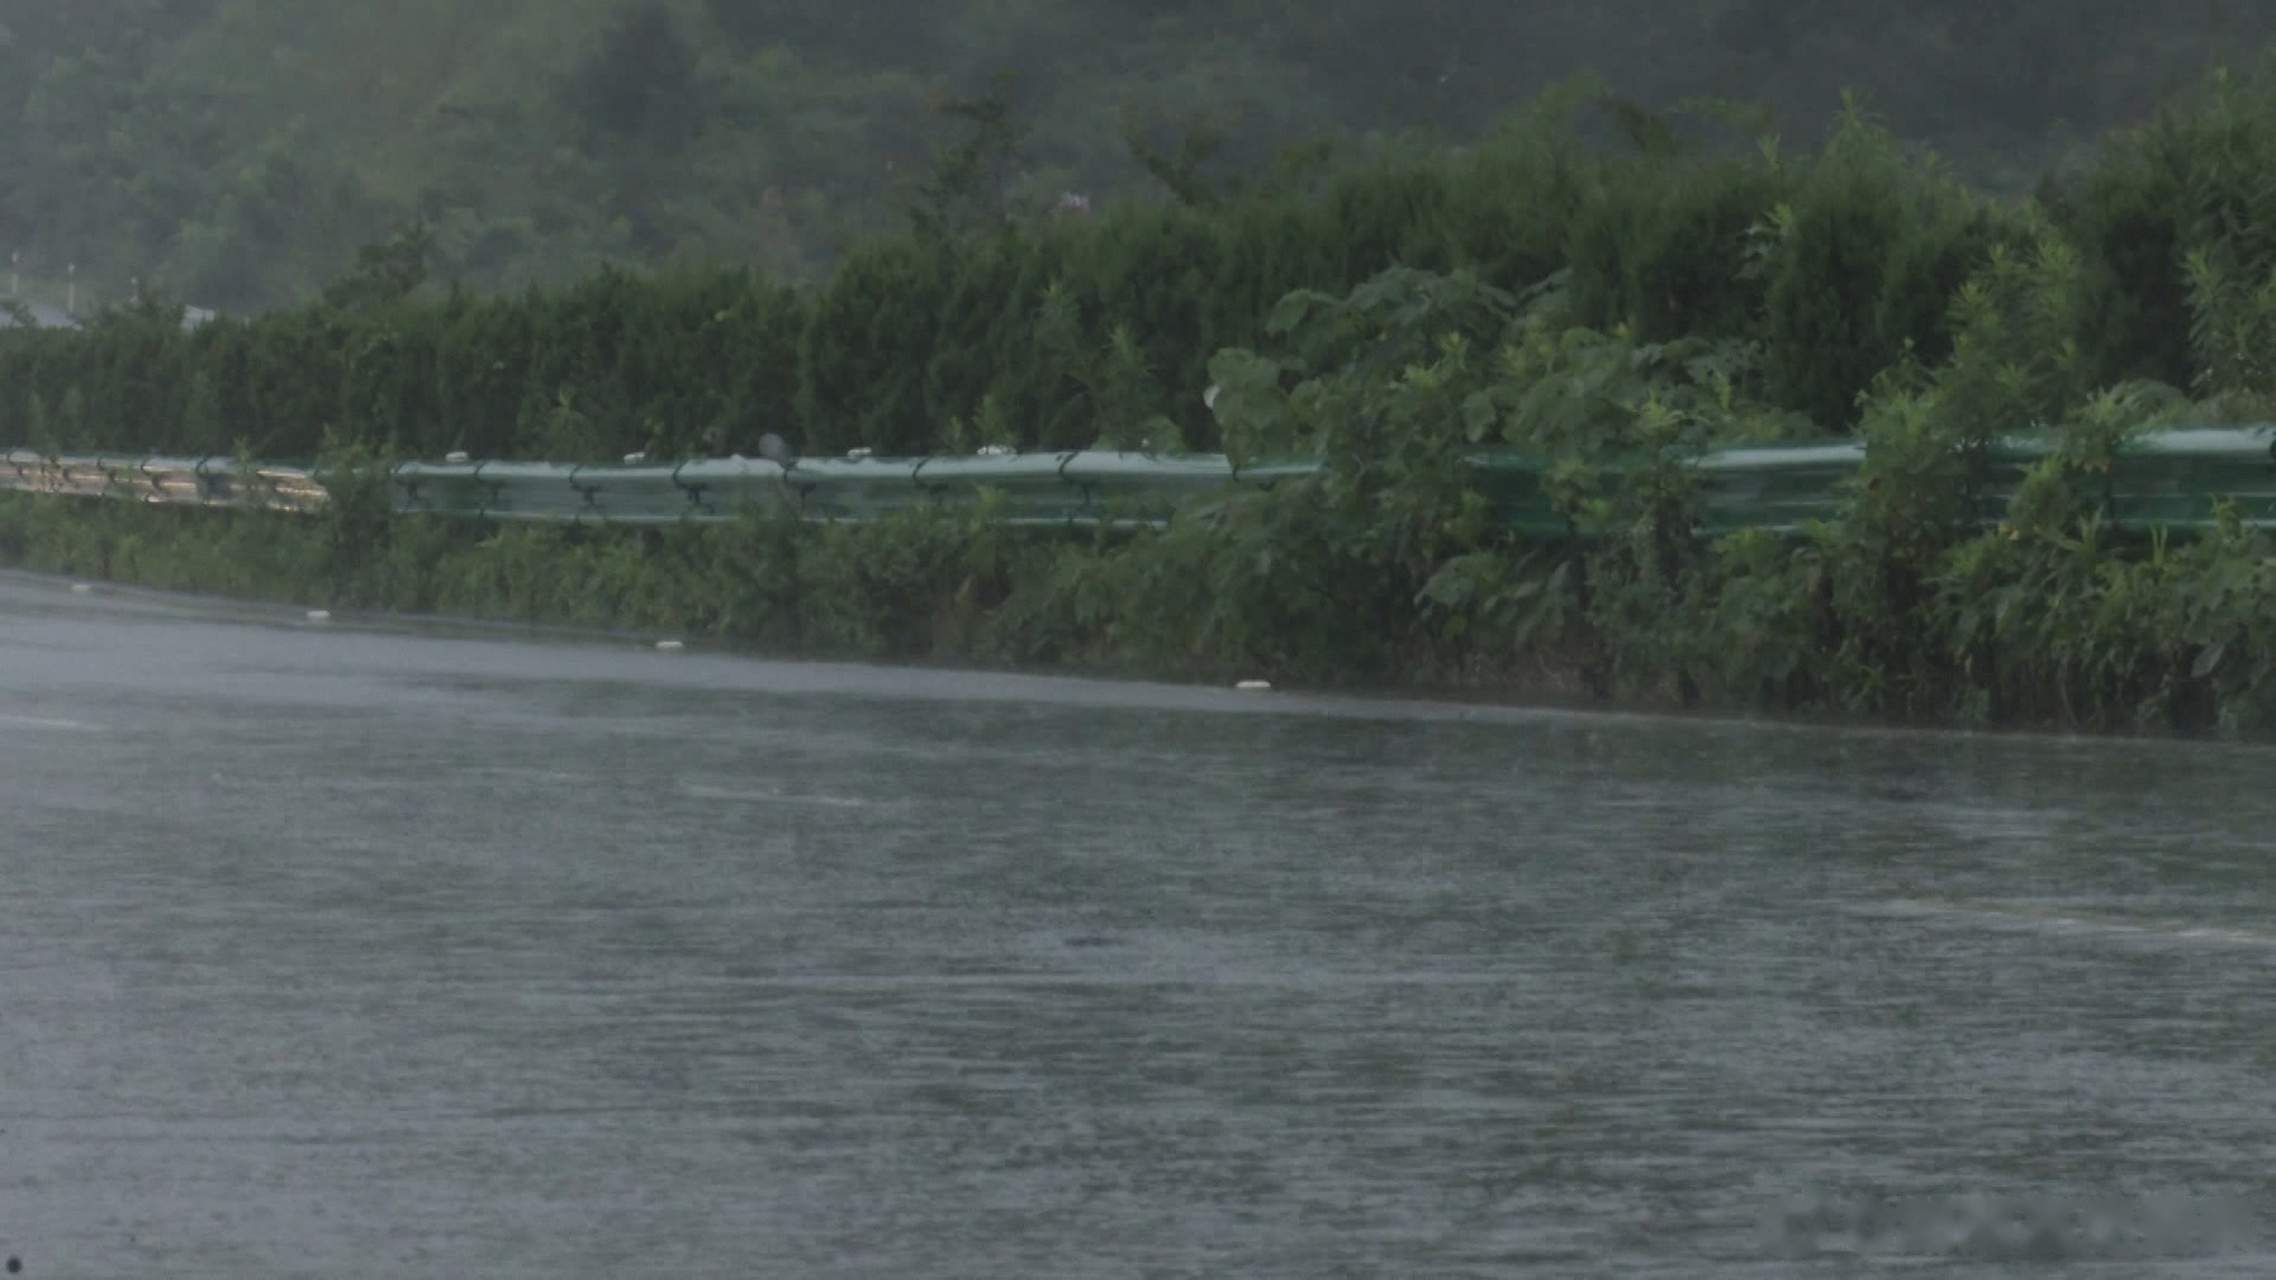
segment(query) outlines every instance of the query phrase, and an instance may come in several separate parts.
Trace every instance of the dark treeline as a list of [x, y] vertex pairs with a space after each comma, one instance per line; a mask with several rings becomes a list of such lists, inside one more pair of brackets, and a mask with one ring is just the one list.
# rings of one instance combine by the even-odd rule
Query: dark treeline
[[[425, 296], [426, 232], [372, 245], [318, 303], [190, 330], [157, 304], [107, 314], [91, 331], [0, 337], [0, 431], [51, 448], [322, 456], [334, 502], [317, 519], [12, 497], [0, 502], [0, 561], [164, 585], [366, 607], [654, 626], [797, 653], [1318, 682], [1480, 684], [1619, 698], [1975, 722], [2240, 729], [2276, 728], [2276, 540], [2222, 510], [2213, 530], [2185, 537], [2113, 523], [2103, 501], [2115, 455], [2135, 432], [2185, 420], [2268, 420], [2276, 388], [2276, 95], [2263, 78], [2220, 76], [2025, 200], [1979, 195], [1891, 135], [1850, 117], [1816, 150], [1719, 146], [1699, 121], [1571, 91], [1470, 149], [1392, 149], [1324, 165], [1301, 153], [1237, 186], [1163, 156], [1178, 201], [1053, 219], [1024, 216], [999, 199], [1004, 114], [987, 98], [957, 104], [971, 130], [929, 177], [911, 230], [860, 247], [823, 286], [804, 291], [741, 272], [603, 273], [571, 288], [499, 298]], [[1199, 497], [1158, 532], [1010, 528], [977, 512], [925, 506], [870, 525], [769, 520], [669, 529], [520, 526], [391, 517], [388, 457], [447, 450], [573, 458], [750, 450], [759, 431], [784, 428], [805, 448], [960, 449], [982, 441], [1220, 445], [1238, 457], [1315, 455], [1327, 464], [1305, 479]], [[1699, 535], [1697, 474], [1679, 461], [1701, 447], [1841, 430], [1866, 440], [1866, 462], [1832, 518], [1789, 534]], [[1536, 540], [1500, 529], [1463, 459], [1483, 446], [1544, 458], [1541, 489], [1578, 536]], [[1998, 435], [2038, 429], [2054, 444], [1990, 511], [1982, 484]]]
[[1730, 343], [1754, 353], [1735, 391], [1795, 415], [1801, 430], [1844, 432], [1858, 419], [1861, 395], [1902, 359], [1933, 367], [1951, 352], [1955, 296], [1994, 258], [2045, 231], [2079, 261], [2084, 298], [2062, 332], [2090, 386], [2144, 377], [2188, 389], [2206, 373], [2190, 340], [2223, 290], [2251, 292], [2267, 274], [2276, 199], [2259, 177], [2276, 148], [2276, 113], [2263, 89], [2220, 79], [2184, 96], [2147, 126], [2111, 136], [2089, 166], [2019, 202], [1979, 194], [1855, 114], [1811, 155], [1715, 143], [1734, 127], [1712, 114], [1649, 113], [1570, 85], [1476, 146], [1331, 159], [1300, 150], [1244, 182], [1214, 181], [1164, 161], [1189, 198], [1064, 216], [1021, 218], [999, 207], [987, 176], [998, 139], [984, 99], [926, 190], [914, 229], [863, 244], [819, 287], [794, 288], [745, 269], [607, 270], [574, 285], [495, 296], [434, 290], [431, 231], [417, 227], [363, 251], [356, 269], [308, 305], [182, 330], [177, 309], [158, 302], [106, 310], [85, 333], [15, 333], [0, 340], [0, 438], [44, 448], [314, 458], [328, 438], [413, 457], [461, 449], [483, 456], [597, 460], [640, 449], [658, 457], [752, 453], [760, 433], [777, 430], [810, 453], [864, 446], [895, 454], [960, 449], [988, 440], [1025, 446], [1218, 447], [1218, 423], [1202, 402], [1215, 352], [1263, 343], [1275, 304], [1296, 289], [1341, 293], [1391, 267], [1468, 272], [1512, 293], [1556, 284], [1574, 326], [1660, 344], [1678, 338]]
[[410, 0], [353, 6], [266, 0], [0, 0], [0, 252], [20, 253], [26, 291], [55, 303], [74, 264], [82, 298], [126, 299], [134, 286], [239, 314], [312, 299], [360, 245], [416, 219], [430, 225], [436, 279], [486, 293], [578, 279], [611, 262], [638, 269], [724, 262], [801, 283], [823, 278], [848, 248], [905, 223], [966, 117], [953, 109], [1005, 78], [1007, 143], [988, 175], [1002, 207], [1033, 213], [1075, 190], [1102, 208], [1160, 198], [1181, 164], [1220, 179], [1312, 138], [1379, 136], [1430, 144], [1475, 142], [1546, 87], [1585, 70], [1646, 111], [1705, 95], [1745, 104], [1798, 149], [1816, 147], [1845, 90], [1855, 90], [1900, 139], [1931, 146], [1978, 188], [2019, 193], [2211, 66], [2276, 37], [2276, 9], [2239, 0], [2017, 0], [1996, 4], [1933, 0], [1531, 0], [951, 0], [889, 5], [802, 0]]

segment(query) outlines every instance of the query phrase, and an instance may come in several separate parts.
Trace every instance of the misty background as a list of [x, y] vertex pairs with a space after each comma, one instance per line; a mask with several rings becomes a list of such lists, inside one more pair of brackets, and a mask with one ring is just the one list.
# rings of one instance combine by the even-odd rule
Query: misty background
[[940, 149], [972, 128], [955, 107], [1000, 89], [1011, 149], [1002, 182], [1009, 203], [1040, 213], [1075, 192], [1091, 202], [1169, 198], [1142, 160], [1185, 155], [1223, 172], [1255, 171], [1288, 146], [1331, 137], [1353, 146], [1424, 148], [1477, 138], [1545, 88], [1584, 72], [1636, 105], [1657, 110], [1700, 95], [1756, 107], [1789, 145], [1809, 145], [1840, 111], [1845, 90], [1902, 137], [1932, 147], [1978, 187], [2019, 194], [2081, 159], [2099, 133], [2139, 119], [2216, 61], [2249, 59], [2276, 34], [2276, 9], [2239, 0], [1976, 2], [1957, 0], [1534, 0], [888, 0], [395, 0], [378, 6], [262, 0], [3, 0], [0, 20], [0, 253], [14, 253], [28, 294], [62, 282], [70, 265], [88, 299], [123, 297], [138, 282], [167, 296], [243, 311], [304, 299], [353, 266], [356, 249], [417, 218], [432, 226], [435, 277], [483, 290], [562, 280], [608, 262], [742, 264], [785, 279], [814, 279], [845, 246], [902, 224]]

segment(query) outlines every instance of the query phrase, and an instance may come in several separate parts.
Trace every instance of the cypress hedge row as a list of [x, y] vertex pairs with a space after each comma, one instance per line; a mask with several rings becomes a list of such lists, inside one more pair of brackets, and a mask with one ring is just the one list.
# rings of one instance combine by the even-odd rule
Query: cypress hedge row
[[[1717, 157], [1608, 149], [1547, 110], [1467, 150], [1374, 157], [1327, 172], [1266, 182], [1203, 207], [1126, 202], [1094, 216], [1012, 226], [961, 240], [913, 234], [856, 250], [824, 286], [801, 292], [737, 270], [605, 271], [572, 287], [493, 298], [340, 287], [327, 301], [183, 332], [165, 305], [116, 308], [81, 332], [8, 333], [0, 343], [0, 440], [65, 449], [313, 457], [328, 437], [414, 457], [465, 449], [480, 456], [596, 460], [643, 448], [656, 457], [750, 452], [759, 434], [775, 430], [808, 451], [934, 452], [986, 441], [1055, 449], [1103, 442], [1212, 449], [1221, 442], [1201, 398], [1213, 352], [1258, 343], [1273, 304], [1295, 289], [1340, 293], [1390, 267], [1471, 271], [1494, 286], [1520, 291], [1562, 272], [1581, 323], [1661, 341], [1678, 336], [1746, 339], [1771, 354], [1751, 391], [1843, 431], [1871, 378], [1908, 349], [1931, 359], [1949, 347], [1948, 299], [1992, 246], [2018, 237], [2017, 215], [1978, 199], [1860, 122], [1811, 158]], [[2171, 282], [2138, 260], [2141, 225], [2179, 239], [2174, 203], [2154, 172], [2082, 196], [2080, 234], [2099, 238], [2133, 310], [2097, 338], [2111, 367], [2148, 363], [2172, 312]]]
[[1933, 364], [1951, 353], [1950, 303], [1996, 248], [2019, 246], [2043, 217], [2084, 267], [2072, 330], [2091, 383], [2148, 377], [2187, 387], [2203, 374], [2190, 347], [2207, 291], [2256, 289], [2269, 266], [2276, 197], [2266, 180], [2276, 122], [2266, 90], [2218, 78], [2139, 131], [2112, 138], [2089, 171], [2020, 208], [1984, 200], [1855, 117], [1816, 155], [1681, 153], [1658, 141], [1624, 150], [1588, 140], [1560, 99], [1469, 149], [1374, 157], [1306, 177], [1301, 167], [1199, 207], [1127, 201], [1094, 216], [1012, 226], [958, 240], [912, 233], [854, 251], [824, 286], [802, 292], [738, 270], [604, 271], [573, 287], [490, 298], [345, 282], [319, 303], [182, 331], [175, 308], [155, 304], [108, 310], [83, 331], [0, 334], [0, 441], [82, 451], [228, 452], [305, 461], [330, 438], [397, 454], [598, 460], [641, 448], [658, 457], [746, 453], [769, 430], [814, 453], [860, 446], [909, 455], [993, 442], [1048, 448], [1111, 444], [1213, 449], [1222, 442], [1201, 398], [1213, 352], [1259, 343], [1272, 306], [1295, 289], [1340, 293], [1390, 267], [1465, 271], [1508, 291], [1561, 279], [1578, 324], [1657, 343], [1683, 337], [1753, 343], [1764, 355], [1743, 390], [1838, 433], [1855, 427], [1862, 393], [1901, 356]]

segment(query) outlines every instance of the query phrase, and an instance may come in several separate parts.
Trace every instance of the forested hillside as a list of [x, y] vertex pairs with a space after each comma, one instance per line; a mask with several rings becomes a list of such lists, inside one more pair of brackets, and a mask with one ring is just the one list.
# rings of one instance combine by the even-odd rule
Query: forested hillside
[[305, 298], [352, 265], [357, 248], [416, 218], [433, 227], [436, 277], [481, 289], [574, 278], [605, 262], [745, 265], [782, 280], [814, 280], [849, 246], [921, 214], [945, 173], [940, 150], [974, 138], [961, 190], [986, 192], [998, 214], [1039, 215], [1072, 191], [1101, 206], [1198, 193], [1305, 140], [1376, 135], [1387, 146], [1477, 138], [1550, 83], [1587, 71], [1624, 99], [1656, 111], [1698, 94], [1759, 107], [1792, 144], [1813, 144], [1850, 88], [1901, 137], [1927, 142], [1978, 185], [2021, 190], [2222, 57], [2241, 57], [2276, 34], [2276, 9], [2239, 0], [2178, 0], [2163, 6], [2059, 0], [1989, 5], [1942, 0], [1696, 0], [1217, 0], [896, 0], [402, 0], [360, 5], [291, 0], [0, 0], [0, 251], [20, 252], [27, 293], [56, 288], [74, 263], [86, 299], [124, 298], [136, 278], [164, 295], [244, 311]]

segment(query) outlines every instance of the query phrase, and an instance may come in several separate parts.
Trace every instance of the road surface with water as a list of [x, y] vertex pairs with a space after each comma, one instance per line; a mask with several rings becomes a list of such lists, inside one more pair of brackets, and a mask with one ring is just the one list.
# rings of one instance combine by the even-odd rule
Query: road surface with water
[[1906, 734], [759, 662], [617, 642], [570, 644], [303, 620], [298, 613], [113, 596], [17, 578], [0, 584], [0, 1243], [36, 1276], [1277, 1276], [2009, 1274], [2019, 1260], [2081, 1274], [2270, 1275], [2259, 1210], [2276, 1137], [2274, 754], [2263, 747]]

